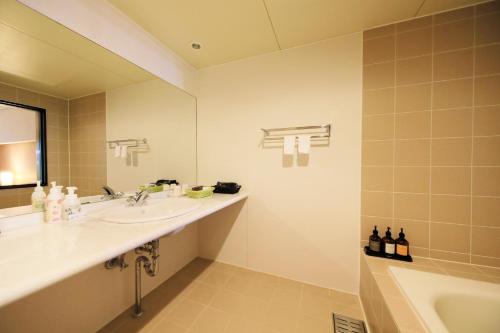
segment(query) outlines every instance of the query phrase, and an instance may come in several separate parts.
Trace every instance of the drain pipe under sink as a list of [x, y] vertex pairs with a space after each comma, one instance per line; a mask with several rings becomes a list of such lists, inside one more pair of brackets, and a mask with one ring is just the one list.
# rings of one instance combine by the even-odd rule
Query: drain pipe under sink
[[[141, 266], [143, 266], [145, 271], [148, 276], [152, 277], [156, 276], [159, 270], [159, 239], [157, 239], [147, 243], [142, 246], [135, 249], [135, 253], [141, 255], [136, 258], [135, 265], [135, 303], [133, 311], [133, 317], [140, 317], [143, 313], [141, 304], [142, 302], [141, 286], [142, 274]], [[151, 259], [147, 257], [151, 255]]]

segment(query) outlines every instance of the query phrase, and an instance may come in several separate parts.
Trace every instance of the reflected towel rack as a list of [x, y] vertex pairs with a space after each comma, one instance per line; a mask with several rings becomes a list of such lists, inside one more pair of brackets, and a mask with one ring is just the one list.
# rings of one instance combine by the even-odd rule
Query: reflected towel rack
[[111, 140], [107, 141], [108, 147], [111, 149], [115, 148], [117, 145], [131, 147], [140, 147], [138, 146], [147, 144], [147, 140], [148, 139], [145, 138], [141, 139], [131, 139]]
[[[283, 140], [285, 136], [292, 135], [311, 134], [311, 139], [319, 139], [330, 138], [331, 134], [331, 124], [325, 124], [327, 125], [322, 125], [300, 126], [296, 127], [276, 128], [269, 128], [267, 129], [261, 128], [264, 134], [264, 140]], [[284, 132], [290, 132], [285, 134]]]

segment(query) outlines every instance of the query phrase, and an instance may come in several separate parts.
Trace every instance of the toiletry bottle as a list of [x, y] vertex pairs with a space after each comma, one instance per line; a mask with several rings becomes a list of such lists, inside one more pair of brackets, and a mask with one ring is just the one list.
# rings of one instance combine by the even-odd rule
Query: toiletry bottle
[[71, 221], [80, 218], [82, 214], [80, 201], [77, 196], [75, 192], [78, 189], [75, 187], [67, 187], [68, 194], [66, 196], [63, 202], [63, 219], [67, 221]]
[[405, 239], [405, 235], [403, 231], [403, 228], [401, 228], [401, 232], [399, 234], [399, 238], [395, 241], [396, 243], [396, 254], [402, 256], [408, 256], [409, 254], [409, 242]]
[[395, 254], [395, 242], [393, 238], [391, 236], [390, 227], [387, 227], [386, 235], [383, 239], [382, 237], [382, 242], [385, 255], [392, 256]]
[[44, 209], [46, 195], [41, 186], [41, 182], [37, 180], [37, 185], [34, 190], [31, 197], [32, 209], [33, 212], [42, 212]]
[[56, 186], [56, 182], [51, 182], [51, 188], [47, 197], [45, 201], [45, 223], [53, 223], [60, 222], [62, 218], [62, 195], [61, 191], [60, 186]]
[[381, 239], [378, 235], [378, 232], [376, 224], [374, 227], [373, 233], [369, 238], [369, 249], [372, 251], [376, 252], [380, 252], [381, 250]]

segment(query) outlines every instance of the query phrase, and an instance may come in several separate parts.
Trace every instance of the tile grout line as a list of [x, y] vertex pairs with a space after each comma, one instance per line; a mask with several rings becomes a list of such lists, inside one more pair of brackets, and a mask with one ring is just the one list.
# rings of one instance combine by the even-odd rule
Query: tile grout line
[[[364, 63], [362, 67], [367, 67], [375, 65], [385, 64], [389, 63], [393, 61], [404, 60], [409, 60], [422, 57], [435, 55], [439, 55], [458, 52], [472, 50], [474, 46], [468, 47], [463, 47], [434, 52], [423, 53], [416, 55], [404, 57], [396, 58], [392, 60], [387, 60]], [[500, 42], [493, 42], [489, 43], [485, 43], [478, 46], [483, 47], [495, 46], [500, 44]], [[492, 76], [496, 74], [484, 74], [480, 76]], [[427, 29], [432, 29], [432, 26], [424, 28]], [[383, 36], [386, 38], [393, 35]], [[441, 81], [446, 81], [445, 79]]]
[[476, 66], [475, 62], [476, 58], [476, 28], [477, 20], [476, 15], [477, 9], [475, 5], [473, 8], [473, 39], [472, 62], [472, 77], [473, 75], [472, 84], [472, 106], [471, 129], [471, 145], [470, 168], [470, 209], [469, 216], [470, 220], [469, 239], [469, 263], [472, 263], [472, 247], [473, 243], [472, 239], [473, 209], [473, 173], [474, 159], [474, 133], [475, 99], [475, 86]]
[[431, 231], [432, 223], [431, 225], [432, 219], [432, 152], [433, 126], [432, 128], [433, 122], [434, 96], [434, 46], [435, 18], [434, 14], [431, 19], [432, 20], [431, 41], [431, 52], [432, 54], [431, 59], [431, 63], [430, 102], [430, 132], [429, 153], [429, 180], [428, 217], [428, 223], [429, 221], [428, 230], [428, 256], [431, 257], [431, 239], [432, 235]]
[[396, 86], [397, 78], [397, 60], [396, 62], [397, 54], [397, 44], [398, 46], [396, 35], [397, 37], [397, 24], [394, 28], [395, 33], [394, 44], [394, 50], [393, 48], [394, 56], [393, 67], [394, 71], [393, 82], [393, 120], [392, 153], [392, 189], [392, 212], [391, 227], [394, 233], [395, 217], [396, 191], [396, 166], [395, 168], [396, 160], [396, 125], [397, 127], [396, 116], [397, 92]]
[[[425, 223], [429, 224], [431, 223], [436, 224], [440, 224], [453, 225], [466, 227], [468, 226], [478, 228], [483, 228], [488, 229], [499, 230], [500, 228], [500, 227], [496, 226], [477, 225], [473, 225], [462, 223], [457, 223], [438, 220], [433, 221], [435, 220], [428, 221], [430, 220], [425, 220], [406, 218], [398, 218], [398, 220], [406, 221], [408, 222]], [[380, 216], [372, 215], [362, 215], [362, 217], [374, 218], [381, 219], [388, 219], [389, 217]]]

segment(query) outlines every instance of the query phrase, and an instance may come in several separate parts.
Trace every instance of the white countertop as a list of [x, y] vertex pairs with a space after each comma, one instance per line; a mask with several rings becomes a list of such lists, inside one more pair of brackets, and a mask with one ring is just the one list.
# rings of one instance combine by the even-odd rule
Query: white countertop
[[[57, 224], [48, 224], [42, 223], [18, 229], [4, 231], [0, 236], [0, 307], [107, 260], [131, 250], [152, 240], [156, 239], [246, 198], [249, 195], [243, 192], [235, 195], [215, 194], [211, 198], [199, 199], [201, 206], [188, 214], [162, 221], [124, 225], [103, 222], [89, 217], [77, 222], [64, 222]], [[17, 217], [18, 221], [24, 217]]]

